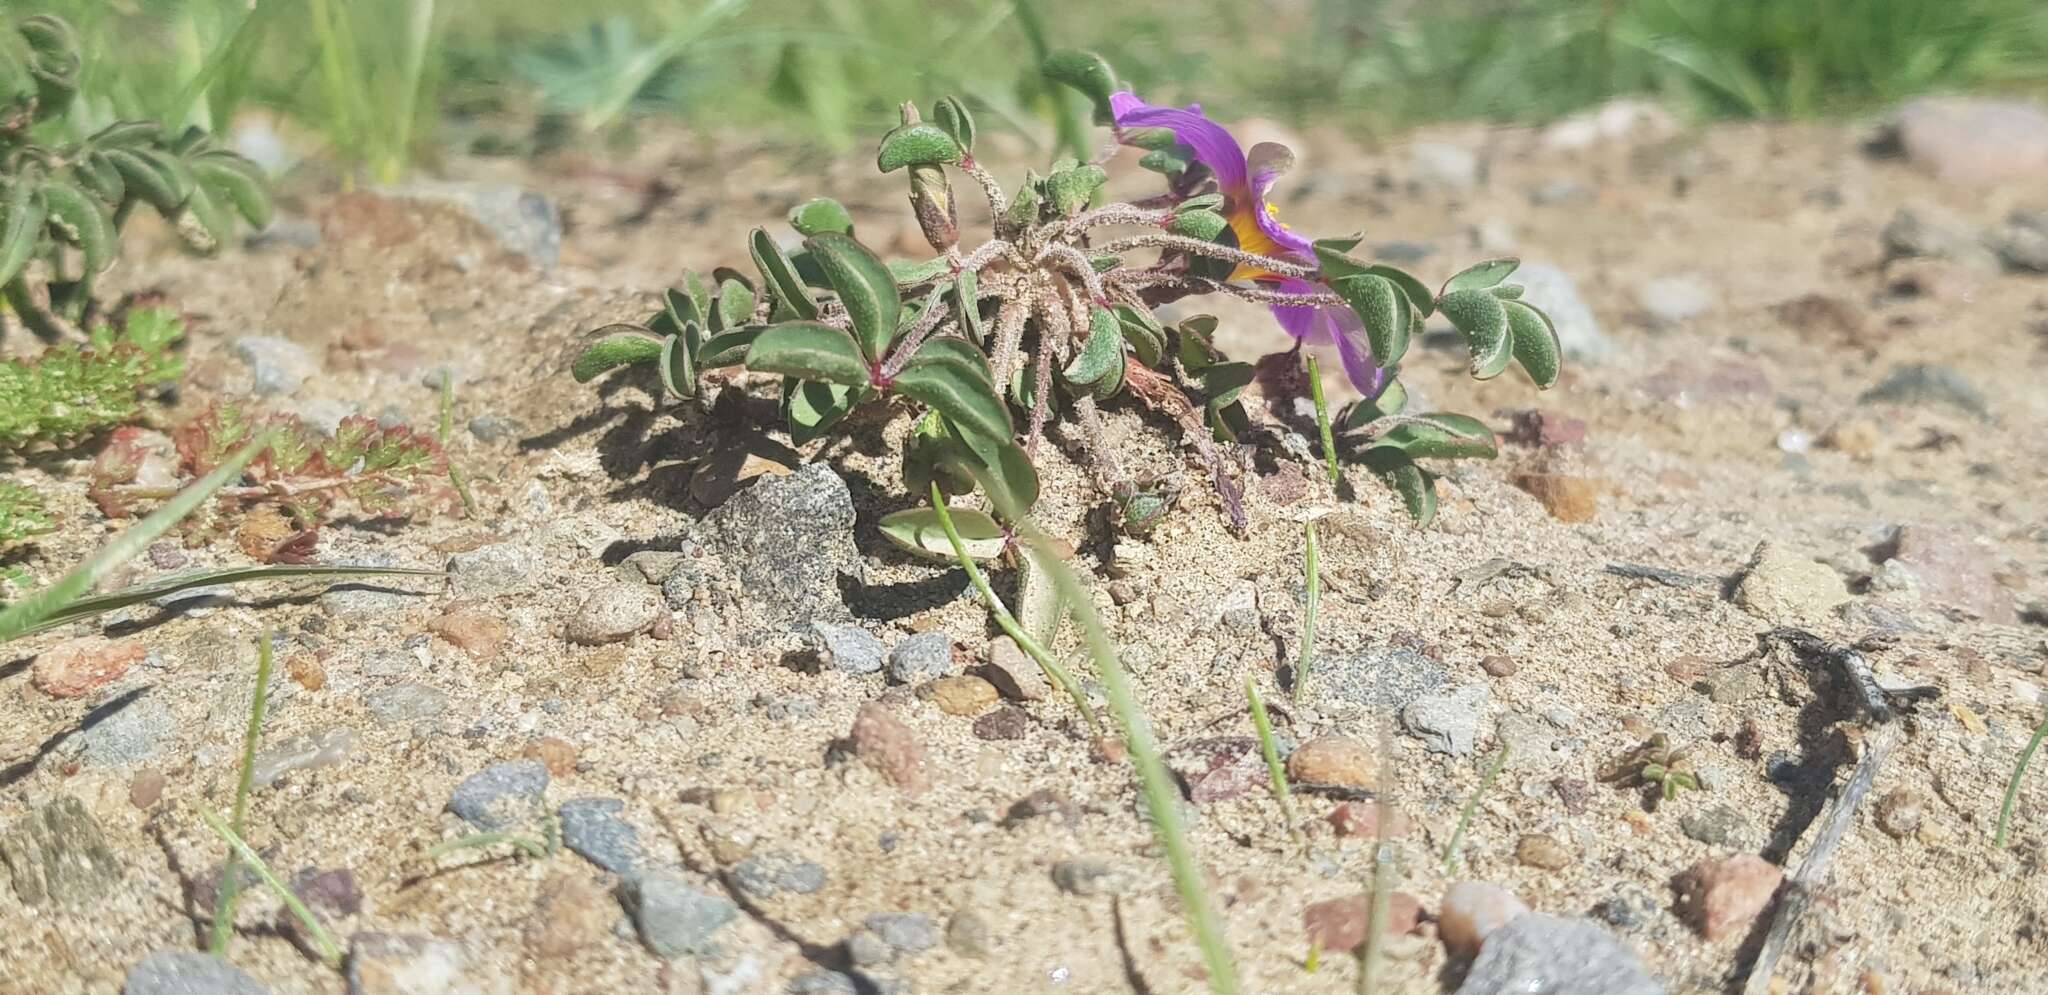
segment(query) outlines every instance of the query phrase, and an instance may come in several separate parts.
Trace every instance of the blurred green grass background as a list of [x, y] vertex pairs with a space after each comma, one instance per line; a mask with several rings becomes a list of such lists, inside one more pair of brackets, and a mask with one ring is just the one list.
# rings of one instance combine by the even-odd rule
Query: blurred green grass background
[[[1622, 95], [1646, 95], [1692, 117], [1802, 117], [1864, 113], [1921, 92], [1982, 89], [2038, 92], [2048, 85], [2048, 4], [2037, 0], [1281, 0], [1259, 3], [1188, 0], [593, 0], [535, 4], [521, 0], [63, 0], [18, 6], [66, 15], [100, 56], [86, 70], [84, 125], [139, 114], [221, 130], [239, 112], [268, 108], [324, 139], [347, 174], [391, 182], [459, 139], [485, 151], [517, 152], [600, 134], [612, 139], [653, 120], [712, 131], [740, 129], [844, 152], [887, 126], [899, 101], [960, 93], [993, 125], [1048, 143], [1083, 139], [1060, 128], [1062, 99], [1036, 75], [1037, 55], [1049, 46], [1099, 50], [1151, 100], [1198, 101], [1226, 118], [1257, 114], [1296, 124], [1325, 123], [1376, 136], [1444, 119], [1526, 122], [1550, 119]], [[519, 140], [475, 138], [464, 122], [535, 121]]]

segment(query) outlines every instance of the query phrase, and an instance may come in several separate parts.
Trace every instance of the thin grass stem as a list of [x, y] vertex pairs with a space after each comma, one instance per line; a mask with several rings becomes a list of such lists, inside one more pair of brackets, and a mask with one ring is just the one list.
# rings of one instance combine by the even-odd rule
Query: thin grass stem
[[1280, 759], [1269, 715], [1260, 694], [1254, 677], [1246, 676], [1245, 687], [1249, 707], [1259, 741], [1263, 758], [1267, 767], [1273, 794], [1281, 809], [1292, 841], [1299, 847], [1303, 841], [1284, 767]]
[[297, 895], [284, 885], [258, 854], [212, 810], [202, 810], [198, 813], [203, 822], [231, 848], [235, 855], [255, 873], [265, 886], [273, 892], [306, 930], [325, 962], [332, 967], [339, 967], [343, 958], [342, 951], [334, 936], [317, 920]]
[[2036, 728], [2028, 744], [2021, 753], [2003, 797], [1994, 835], [1994, 847], [2002, 849], [2006, 846], [2010, 818], [2025, 774], [2035, 753], [2048, 738], [2048, 716], [2044, 716], [2043, 720]]
[[1464, 836], [1474, 815], [1481, 796], [1488, 790], [1503, 768], [1509, 756], [1510, 749], [1504, 741], [1501, 748], [1482, 775], [1480, 783], [1461, 809], [1460, 816], [1442, 854], [1442, 864], [1446, 874], [1454, 873], [1457, 861], [1457, 855]]
[[1329, 481], [1334, 486], [1341, 479], [1337, 453], [1323, 385], [1316, 357], [1312, 354], [1306, 354], [1306, 367], [1316, 414], [1318, 429]]
[[[274, 652], [270, 630], [264, 630], [259, 637], [256, 683], [245, 733], [240, 770], [231, 816], [231, 828], [238, 837], [245, 832], [248, 800], [253, 790], [255, 755], [261, 739], [261, 729], [267, 706], [267, 694], [272, 672]], [[216, 902], [211, 937], [211, 952], [224, 960], [233, 931], [234, 910], [240, 892], [239, 869], [235, 862], [231, 862], [223, 873]]]
[[1051, 681], [1070, 697], [1094, 736], [1100, 737], [1104, 732], [1100, 721], [1080, 686], [1066, 669], [1027, 631], [1001, 602], [967, 551], [964, 542], [952, 520], [941, 489], [934, 483], [931, 494], [935, 514], [952, 547], [956, 557], [987, 608], [1007, 635], [1038, 663]]

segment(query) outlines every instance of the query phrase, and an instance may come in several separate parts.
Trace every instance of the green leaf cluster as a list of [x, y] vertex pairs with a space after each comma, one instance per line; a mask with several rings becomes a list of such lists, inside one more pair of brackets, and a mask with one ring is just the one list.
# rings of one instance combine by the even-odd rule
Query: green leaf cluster
[[152, 389], [178, 381], [184, 365], [173, 349], [184, 331], [176, 315], [156, 308], [129, 311], [119, 328], [106, 324], [95, 327], [87, 344], [56, 345], [32, 360], [11, 359], [0, 363], [0, 450], [19, 450], [37, 445], [67, 445], [136, 419], [141, 411], [141, 398]]

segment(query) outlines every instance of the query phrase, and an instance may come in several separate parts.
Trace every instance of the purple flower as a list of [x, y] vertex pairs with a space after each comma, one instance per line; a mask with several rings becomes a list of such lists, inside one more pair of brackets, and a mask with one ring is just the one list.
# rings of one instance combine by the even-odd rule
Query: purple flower
[[[1209, 169], [1226, 201], [1223, 213], [1243, 251], [1312, 266], [1318, 265], [1311, 243], [1281, 223], [1267, 195], [1292, 158], [1284, 147], [1262, 142], [1248, 156], [1226, 129], [1206, 117], [1198, 104], [1183, 109], [1148, 105], [1128, 91], [1112, 94], [1111, 106], [1119, 136], [1128, 128], [1162, 128], [1171, 131], [1177, 142], [1191, 149], [1195, 160]], [[1377, 397], [1389, 378], [1374, 359], [1360, 319], [1348, 306], [1274, 306], [1270, 308], [1279, 324], [1298, 341], [1310, 344], [1335, 344], [1351, 383], [1368, 398]], [[1286, 293], [1320, 293], [1329, 289], [1321, 284], [1242, 264], [1230, 274], [1230, 279], [1255, 281]]]

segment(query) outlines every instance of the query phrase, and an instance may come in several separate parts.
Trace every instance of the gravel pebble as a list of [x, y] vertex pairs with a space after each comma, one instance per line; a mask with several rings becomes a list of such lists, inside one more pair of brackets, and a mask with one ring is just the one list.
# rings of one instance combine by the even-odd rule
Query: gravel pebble
[[1796, 553], [1773, 541], [1765, 540], [1758, 544], [1734, 594], [1737, 604], [1769, 622], [1789, 623], [1820, 618], [1850, 598], [1843, 581], [1833, 568]]
[[1288, 757], [1286, 770], [1291, 780], [1301, 783], [1371, 789], [1376, 787], [1375, 763], [1371, 750], [1360, 741], [1342, 735], [1324, 735], [1305, 742]]
[[1689, 919], [1702, 936], [1711, 941], [1733, 936], [1746, 935], [1759, 915], [1770, 905], [1784, 876], [1781, 869], [1755, 855], [1745, 853], [1727, 857], [1701, 860], [1677, 877], [1675, 885], [1679, 894], [1678, 910]]
[[952, 638], [942, 631], [929, 631], [912, 635], [899, 643], [890, 653], [888, 659], [888, 675], [891, 682], [897, 684], [910, 684], [958, 673], [958, 668], [954, 662]]
[[458, 598], [481, 597], [534, 589], [548, 573], [538, 552], [521, 543], [499, 542], [452, 555], [448, 563], [453, 594]]
[[1747, 832], [1747, 821], [1740, 812], [1723, 803], [1704, 810], [1690, 811], [1680, 817], [1679, 824], [1682, 832], [1691, 839], [1713, 846], [1738, 845]]
[[388, 724], [417, 721], [438, 716], [446, 709], [447, 701], [446, 695], [436, 689], [417, 683], [407, 682], [369, 692], [364, 699], [367, 707], [377, 721]]
[[893, 715], [887, 706], [879, 702], [868, 702], [859, 709], [850, 732], [855, 754], [907, 794], [920, 794], [930, 787], [925, 748], [908, 726]]
[[565, 626], [565, 635], [571, 642], [583, 645], [597, 645], [625, 640], [652, 627], [664, 605], [660, 595], [643, 584], [612, 582], [600, 587], [584, 600]]
[[913, 913], [893, 913], [870, 916], [865, 921], [865, 927], [897, 953], [914, 955], [928, 951], [940, 943], [941, 937], [938, 923], [929, 916]]
[[1585, 920], [1533, 914], [1521, 916], [1490, 933], [1456, 995], [1499, 995], [1511, 992], [1517, 995], [1664, 995], [1665, 989], [1645, 971], [1637, 955], [1601, 926]]
[[1574, 858], [1569, 848], [1554, 837], [1542, 834], [1525, 834], [1517, 840], [1515, 855], [1518, 862], [1524, 865], [1552, 871], [1561, 870], [1573, 864]]
[[1129, 877], [1105, 860], [1090, 858], [1076, 858], [1057, 861], [1052, 870], [1052, 879], [1061, 890], [1077, 896], [1088, 897], [1120, 894], [1130, 886]]
[[920, 696], [928, 699], [941, 711], [954, 716], [971, 716], [978, 715], [1001, 700], [995, 686], [980, 678], [966, 675], [957, 675], [938, 679], [919, 689]]
[[979, 717], [972, 723], [971, 730], [975, 738], [986, 741], [1005, 741], [1025, 739], [1034, 724], [1029, 713], [1018, 707], [1006, 705]]
[[766, 855], [746, 858], [726, 871], [727, 878], [733, 885], [753, 898], [764, 899], [786, 892], [797, 894], [813, 894], [823, 889], [829, 879], [825, 869], [813, 861], [785, 855]]
[[1407, 734], [1421, 740], [1430, 752], [1454, 756], [1467, 756], [1474, 752], [1482, 719], [1491, 699], [1491, 692], [1487, 684], [1474, 682], [1449, 692], [1424, 695], [1409, 704], [1401, 713], [1402, 730]]
[[865, 629], [851, 625], [820, 623], [812, 626], [812, 634], [821, 664], [834, 671], [853, 676], [862, 676], [875, 673], [883, 669], [887, 650], [880, 639]]
[[1008, 636], [1002, 636], [990, 641], [987, 657], [988, 663], [980, 673], [1006, 698], [1018, 701], [1035, 701], [1044, 699], [1052, 690], [1041, 667], [1033, 660]]
[[576, 799], [563, 803], [558, 810], [563, 845], [600, 868], [625, 878], [633, 877], [645, 860], [645, 853], [639, 842], [637, 829], [621, 817], [626, 803], [618, 798], [593, 797]]
[[[1368, 934], [1372, 913], [1372, 896], [1360, 894], [1312, 903], [1304, 908], [1300, 919], [1309, 945], [1330, 953], [1349, 953], [1362, 946]], [[1413, 895], [1397, 891], [1389, 895], [1384, 931], [1385, 936], [1401, 936], [1415, 930], [1420, 914], [1420, 904]]]
[[1453, 956], [1472, 957], [1489, 935], [1516, 919], [1529, 914], [1529, 908], [1511, 893], [1495, 885], [1473, 882], [1461, 882], [1450, 886], [1444, 893], [1438, 915], [1439, 937]]
[[547, 767], [537, 760], [520, 760], [495, 763], [462, 781], [455, 789], [448, 804], [449, 810], [482, 831], [501, 831], [523, 824], [542, 810], [550, 776]]
[[84, 759], [95, 766], [124, 767], [141, 763], [153, 757], [178, 725], [162, 696], [152, 694], [130, 702], [97, 722], [89, 724], [78, 733]]
[[31, 682], [36, 689], [52, 697], [61, 699], [81, 697], [117, 680], [147, 656], [148, 650], [140, 640], [132, 639], [111, 640], [97, 636], [87, 636], [66, 641], [37, 654], [31, 667]]
[[122, 995], [267, 995], [269, 989], [249, 975], [222, 959], [197, 951], [160, 951], [147, 956], [129, 971], [122, 989]]
[[619, 891], [621, 902], [631, 916], [644, 944], [659, 957], [672, 958], [708, 953], [716, 933], [737, 917], [738, 910], [730, 900], [698, 890], [673, 873], [655, 870], [622, 884]]
[[333, 727], [292, 737], [272, 744], [257, 753], [252, 769], [253, 783], [260, 788], [270, 788], [280, 778], [293, 771], [317, 769], [339, 765], [347, 760], [354, 746], [354, 734], [347, 728]]
[[1875, 818], [1878, 825], [1886, 834], [1896, 839], [1904, 839], [1915, 834], [1921, 826], [1927, 809], [1927, 798], [1919, 792], [1908, 788], [1899, 788], [1888, 792], [1878, 800], [1875, 806]]
[[310, 351], [295, 342], [274, 336], [250, 336], [237, 339], [231, 344], [231, 351], [250, 368], [256, 394], [290, 396], [300, 390], [306, 380], [319, 375], [321, 366]]

